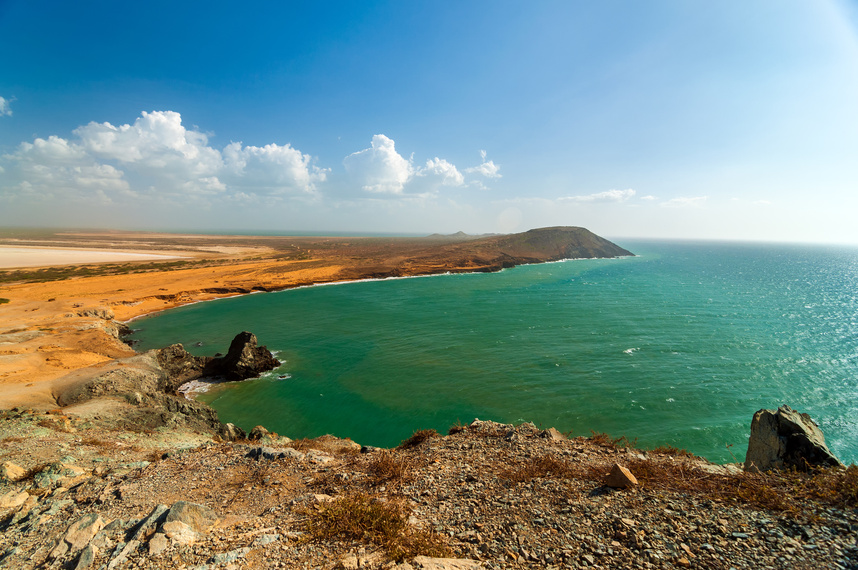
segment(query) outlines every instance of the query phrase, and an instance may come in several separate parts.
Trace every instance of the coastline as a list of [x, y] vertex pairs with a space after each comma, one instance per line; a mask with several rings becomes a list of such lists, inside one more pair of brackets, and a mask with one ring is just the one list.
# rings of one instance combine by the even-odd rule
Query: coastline
[[[48, 567], [231, 568], [310, 567], [400, 570], [452, 568], [583, 568], [858, 567], [855, 466], [806, 474], [752, 473], [712, 463], [669, 446], [648, 451], [634, 449], [629, 441], [594, 433], [592, 437], [569, 437], [555, 430], [477, 420], [450, 428], [448, 435], [420, 431], [393, 449], [375, 449], [330, 436], [294, 441], [259, 427], [235, 441], [211, 430], [218, 418], [208, 406], [169, 394], [182, 366], [166, 366], [156, 353], [176, 353], [176, 346], [140, 354], [121, 342], [123, 324], [147, 314], [191, 303], [255, 292], [314, 285], [312, 277], [340, 285], [358, 280], [438, 275], [444, 262], [461, 274], [476, 266], [498, 270], [515, 265], [510, 257], [463, 258], [460, 254], [391, 256], [383, 244], [358, 259], [329, 254], [299, 260], [247, 259], [167, 271], [101, 275], [2, 286], [0, 312], [0, 408], [11, 408], [9, 395], [27, 396], [14, 409], [0, 412], [0, 531], [0, 566], [25, 568]], [[371, 536], [316, 535], [309, 520], [341, 510], [349, 517], [368, 507], [388, 509], [398, 542]], [[76, 401], [73, 392], [103, 387], [108, 376], [116, 390]], [[608, 475], [623, 467], [636, 478], [617, 482]], [[196, 514], [179, 520], [182, 511]]]
[[[194, 259], [161, 268], [148, 262], [81, 265], [79, 271], [52, 277], [48, 267], [23, 281], [14, 281], [19, 272], [0, 271], [0, 298], [9, 300], [0, 305], [5, 327], [0, 332], [0, 409], [22, 406], [42, 410], [55, 409], [59, 393], [137, 353], [119, 339], [127, 324], [141, 317], [188, 304], [251, 293], [371, 279], [427, 276], [448, 273], [492, 272], [524, 264], [569, 259], [568, 251], [585, 252], [588, 257], [615, 257], [629, 252], [581, 228], [547, 228], [508, 236], [420, 238], [245, 236], [197, 236], [111, 232], [55, 235], [43, 241], [53, 247], [59, 238], [69, 247], [94, 247], [102, 240], [108, 249], [121, 248], [143, 251], [174, 252]], [[29, 239], [22, 245], [37, 246], [37, 240]], [[11, 243], [0, 239], [0, 245]]]

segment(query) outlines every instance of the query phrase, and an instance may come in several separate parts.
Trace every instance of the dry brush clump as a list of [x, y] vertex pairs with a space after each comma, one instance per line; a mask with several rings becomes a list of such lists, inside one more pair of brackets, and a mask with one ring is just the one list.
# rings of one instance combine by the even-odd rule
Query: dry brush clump
[[502, 470], [499, 474], [502, 477], [509, 480], [514, 483], [521, 483], [529, 481], [536, 478], [551, 477], [562, 479], [581, 478], [583, 472], [579, 469], [573, 468], [570, 464], [551, 455], [546, 455], [534, 458], [526, 462], [518, 464]]
[[393, 483], [401, 483], [407, 481], [411, 478], [411, 468], [414, 460], [408, 457], [399, 456], [393, 452], [386, 450], [381, 450], [373, 455], [366, 464], [365, 471], [369, 477], [370, 485], [376, 486]]
[[637, 438], [630, 440], [624, 435], [618, 438], [615, 438], [605, 433], [598, 432], [591, 430], [592, 435], [588, 440], [597, 445], [611, 449], [632, 449], [636, 447], [637, 443]]
[[427, 430], [421, 430], [417, 431], [411, 436], [400, 444], [397, 449], [409, 449], [414, 448], [431, 439], [441, 437], [435, 429], [429, 429]]
[[681, 461], [634, 460], [627, 465], [643, 487], [690, 493], [724, 501], [736, 501], [747, 505], [796, 517], [802, 516], [812, 518], [812, 509], [806, 502], [820, 502], [827, 505], [842, 508], [858, 508], [858, 466], [853, 465], [847, 468], [819, 468], [806, 472], [795, 470], [770, 471], [762, 473], [743, 472], [732, 475], [713, 474]]
[[303, 526], [310, 539], [317, 541], [340, 540], [355, 540], [381, 547], [391, 559], [398, 561], [420, 555], [435, 556], [450, 556], [452, 551], [441, 536], [428, 529], [414, 526], [408, 523], [409, 511], [403, 502], [394, 500], [383, 500], [363, 492], [355, 492], [337, 498], [331, 501], [316, 504], [303, 512], [305, 518]]

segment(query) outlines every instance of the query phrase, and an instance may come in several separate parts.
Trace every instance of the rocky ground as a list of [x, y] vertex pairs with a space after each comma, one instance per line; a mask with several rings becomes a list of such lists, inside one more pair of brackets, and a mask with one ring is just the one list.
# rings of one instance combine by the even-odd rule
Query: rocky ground
[[[754, 474], [711, 464], [674, 449], [641, 452], [604, 436], [569, 439], [555, 431], [477, 421], [452, 428], [450, 436], [421, 431], [394, 450], [364, 449], [354, 442], [329, 437], [295, 441], [259, 430], [249, 440], [227, 443], [206, 434], [172, 428], [117, 431], [107, 418], [14, 410], [0, 414], [0, 462], [4, 462], [0, 490], [0, 568], [14, 568], [594, 568], [858, 568], [858, 518], [855, 467], [827, 470], [819, 476]], [[639, 482], [624, 489], [605, 486], [605, 477], [615, 464], [627, 467]]]

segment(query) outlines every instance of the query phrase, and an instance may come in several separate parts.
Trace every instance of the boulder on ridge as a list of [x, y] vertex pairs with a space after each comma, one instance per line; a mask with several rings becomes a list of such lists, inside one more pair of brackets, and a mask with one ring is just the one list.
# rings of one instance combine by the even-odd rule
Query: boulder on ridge
[[808, 414], [795, 411], [785, 404], [776, 411], [765, 409], [757, 411], [753, 416], [745, 466], [746, 471], [763, 471], [794, 467], [801, 470], [806, 470], [812, 466], [840, 466], [844, 465], [827, 448], [823, 433]]

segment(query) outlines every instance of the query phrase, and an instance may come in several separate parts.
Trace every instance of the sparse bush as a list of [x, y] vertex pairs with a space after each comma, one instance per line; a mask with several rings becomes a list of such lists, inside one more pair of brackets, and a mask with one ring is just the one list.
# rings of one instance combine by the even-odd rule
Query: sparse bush
[[624, 435], [618, 438], [612, 438], [609, 434], [597, 432], [591, 430], [592, 435], [589, 440], [598, 445], [614, 449], [635, 448], [637, 444], [637, 438], [630, 440]]
[[515, 483], [520, 483], [529, 481], [535, 478], [543, 477], [570, 478], [574, 477], [578, 474], [569, 464], [550, 455], [546, 455], [531, 460], [525, 464], [517, 468], [512, 468], [500, 473], [501, 476]]
[[11, 299], [6, 298], [0, 298], [0, 305], [8, 303], [12, 302], [9, 300]]
[[663, 445], [650, 450], [652, 453], [677, 457], [685, 457], [692, 458], [696, 456], [694, 454], [684, 449], [677, 448], [673, 446], [669, 445]]
[[398, 457], [390, 451], [384, 450], [375, 454], [367, 464], [366, 470], [371, 479], [371, 484], [375, 485], [379, 485], [391, 482], [400, 482], [410, 478], [407, 458]]
[[407, 521], [409, 513], [403, 502], [393, 501], [383, 501], [364, 493], [356, 493], [337, 498], [333, 501], [319, 504], [305, 512], [304, 529], [312, 540], [328, 540], [335, 539], [364, 541], [383, 548], [392, 559], [398, 561], [418, 555], [438, 556], [442, 557], [451, 555], [451, 551], [441, 536], [431, 531], [409, 525]]
[[426, 441], [440, 436], [437, 431], [433, 429], [423, 430], [417, 431], [407, 439], [403, 441], [398, 447], [398, 449], [408, 449], [416, 447], [420, 445]]

